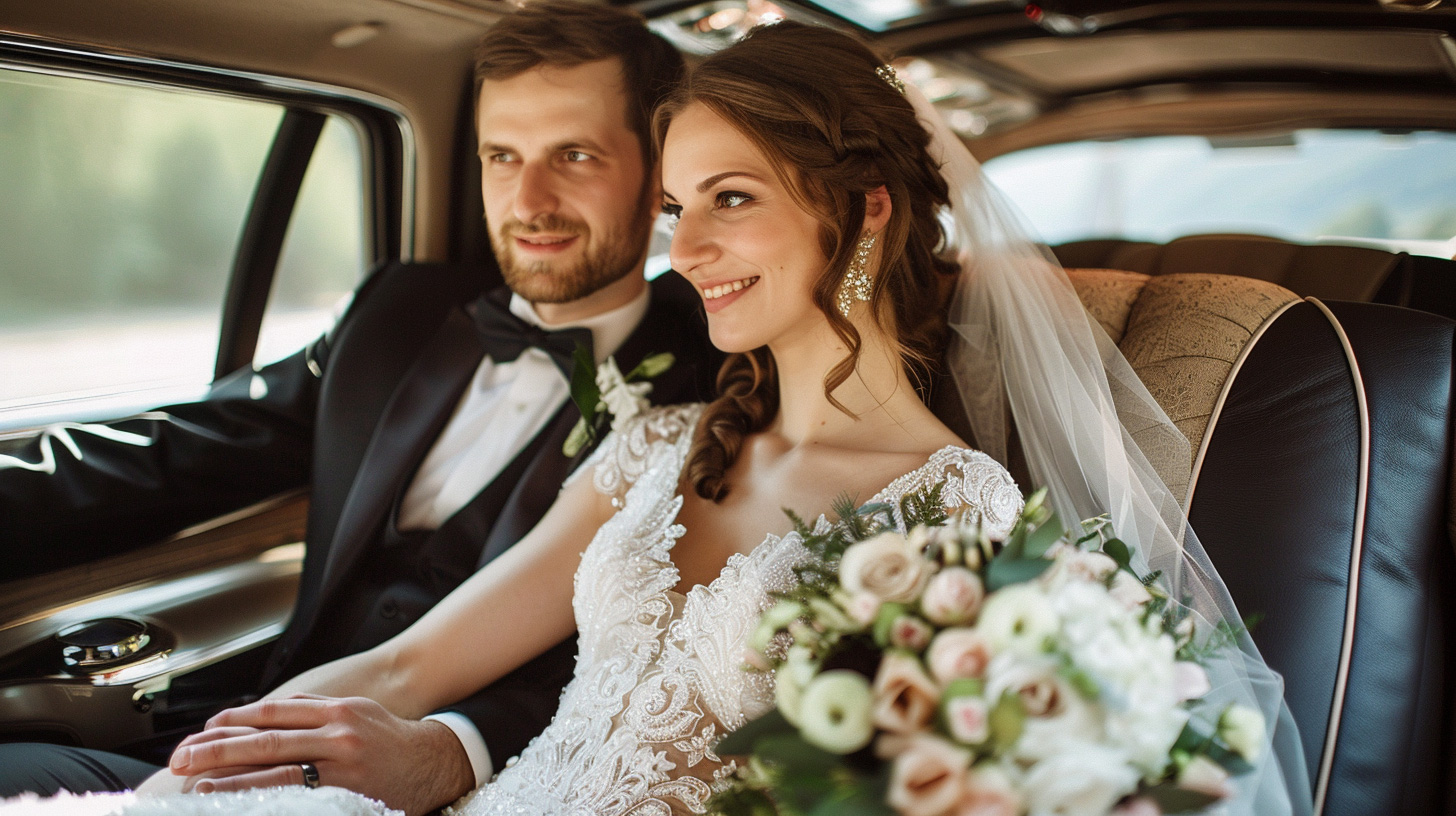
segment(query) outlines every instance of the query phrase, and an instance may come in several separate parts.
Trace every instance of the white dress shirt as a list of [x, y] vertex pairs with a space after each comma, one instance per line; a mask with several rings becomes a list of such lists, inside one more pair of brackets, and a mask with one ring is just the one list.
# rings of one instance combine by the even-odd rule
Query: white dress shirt
[[[401, 503], [398, 523], [401, 530], [435, 530], [473, 499], [537, 436], [569, 396], [569, 382], [544, 350], [529, 347], [515, 360], [498, 364], [487, 355], [481, 362], [450, 419], [421, 464]], [[579, 327], [590, 329], [597, 365], [615, 352], [643, 319], [650, 302], [650, 287], [644, 287], [640, 295], [621, 307], [578, 322], [552, 325], [542, 320], [530, 302], [514, 294], [508, 306], [511, 312], [528, 323], [548, 329]], [[469, 718], [455, 712], [426, 716], [450, 728], [464, 746], [479, 785], [489, 780], [495, 771], [483, 738]]]

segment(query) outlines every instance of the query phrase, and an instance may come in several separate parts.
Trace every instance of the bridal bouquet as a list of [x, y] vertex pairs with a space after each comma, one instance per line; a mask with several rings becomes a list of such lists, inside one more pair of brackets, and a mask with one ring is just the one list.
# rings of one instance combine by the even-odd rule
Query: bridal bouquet
[[716, 753], [742, 758], [709, 807], [728, 816], [780, 814], [901, 814], [905, 816], [1053, 814], [1156, 814], [1198, 811], [1232, 794], [1231, 776], [1249, 770], [1264, 741], [1264, 721], [1258, 711], [1234, 705], [1219, 708], [1201, 699], [1211, 690], [1203, 664], [1213, 650], [1228, 647], [1235, 634], [1229, 627], [1197, 637], [1186, 611], [1160, 590], [1156, 575], [1136, 576], [1129, 554], [1104, 517], [1084, 523], [1081, 537], [1067, 535], [1036, 493], [1009, 535], [997, 542], [964, 518], [946, 518], [937, 487], [907, 497], [899, 509], [910, 534], [897, 533], [888, 506], [838, 506], [839, 522], [817, 532], [793, 518], [815, 559], [800, 569], [800, 583], [763, 615], [751, 644], [753, 669], [775, 675], [776, 709], [723, 739]]

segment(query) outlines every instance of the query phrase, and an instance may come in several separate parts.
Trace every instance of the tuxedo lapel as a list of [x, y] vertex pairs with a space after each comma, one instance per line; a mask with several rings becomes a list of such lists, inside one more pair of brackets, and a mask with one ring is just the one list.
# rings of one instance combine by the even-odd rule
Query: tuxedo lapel
[[328, 596], [374, 538], [404, 484], [445, 425], [484, 355], [473, 325], [463, 310], [454, 309], [401, 381], [381, 415], [342, 510], [323, 577], [320, 599]]

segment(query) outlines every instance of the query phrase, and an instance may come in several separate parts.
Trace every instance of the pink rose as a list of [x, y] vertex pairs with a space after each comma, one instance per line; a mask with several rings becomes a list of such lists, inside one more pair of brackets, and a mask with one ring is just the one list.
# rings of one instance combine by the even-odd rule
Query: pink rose
[[1233, 793], [1229, 780], [1229, 773], [1217, 763], [1203, 755], [1195, 755], [1178, 774], [1177, 783], [1179, 787], [1194, 791], [1218, 798], [1226, 798]]
[[867, 592], [887, 602], [909, 603], [919, 595], [929, 578], [934, 565], [923, 557], [918, 549], [899, 533], [887, 532], [850, 546], [843, 555], [839, 569], [841, 585], [853, 595]]
[[868, 592], [861, 592], [850, 597], [843, 605], [847, 614], [860, 625], [867, 626], [873, 624], [879, 612], [882, 602], [877, 596]]
[[984, 765], [979, 768], [974, 768], [969, 772], [963, 794], [952, 812], [955, 816], [1018, 816], [1021, 812], [1021, 800], [1005, 772], [994, 766]]
[[1134, 610], [1151, 600], [1152, 596], [1143, 584], [1126, 571], [1119, 571], [1115, 576], [1108, 593], [1125, 608], [1130, 610]]
[[882, 660], [874, 681], [874, 700], [873, 722], [877, 727], [893, 733], [908, 734], [926, 729], [932, 720], [939, 702], [939, 690], [931, 679], [927, 676], [918, 659], [910, 655], [889, 651]]
[[923, 651], [930, 641], [933, 630], [926, 622], [910, 615], [901, 615], [892, 623], [890, 631], [890, 641], [893, 646], [918, 652]]
[[962, 796], [971, 756], [969, 752], [939, 738], [927, 735], [921, 735], [912, 739], [909, 747], [893, 761], [887, 802], [900, 816], [940, 816], [949, 812]]
[[951, 566], [943, 569], [931, 578], [921, 599], [921, 610], [929, 620], [942, 626], [949, 626], [968, 622], [974, 618], [985, 596], [984, 586], [976, 573], [962, 567]]
[[983, 698], [970, 696], [956, 697], [945, 704], [946, 723], [951, 736], [958, 742], [969, 745], [977, 745], [983, 743], [989, 736], [989, 706]]
[[991, 658], [990, 645], [982, 635], [974, 629], [964, 628], [952, 628], [940, 632], [931, 642], [926, 657], [930, 672], [939, 684], [946, 685], [957, 679], [982, 677]]
[[1156, 802], [1147, 796], [1140, 796], [1124, 802], [1113, 810], [1111, 816], [1163, 816], [1163, 812]]

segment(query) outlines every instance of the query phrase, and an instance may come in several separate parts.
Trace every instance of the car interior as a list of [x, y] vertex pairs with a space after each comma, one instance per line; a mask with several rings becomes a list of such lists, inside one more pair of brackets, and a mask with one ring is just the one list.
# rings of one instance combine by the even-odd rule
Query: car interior
[[[1455, 814], [1456, 665], [1452, 410], [1456, 293], [1456, 2], [1439, 0], [644, 0], [628, 3], [692, 61], [758, 25], [787, 17], [847, 29], [894, 57], [901, 73], [921, 86], [1051, 247], [1087, 306], [1191, 443], [1190, 518], [1270, 665], [1281, 673], [1305, 751], [1317, 814]], [[79, 427], [202, 398], [216, 378], [287, 355], [326, 330], [356, 286], [387, 261], [452, 261], [479, 269], [482, 286], [501, 281], [485, 240], [473, 122], [472, 45], [512, 4], [495, 0], [129, 0], [0, 0], [0, 301], [0, 460], [37, 435], [58, 450]], [[308, 495], [294, 492], [219, 515], [182, 519], [145, 546], [117, 554], [108, 542], [56, 555], [52, 570], [0, 576], [0, 741], [52, 741], [149, 756], [235, 697], [288, 620], [301, 567]], [[665, 237], [658, 236], [647, 274], [666, 272]]]

